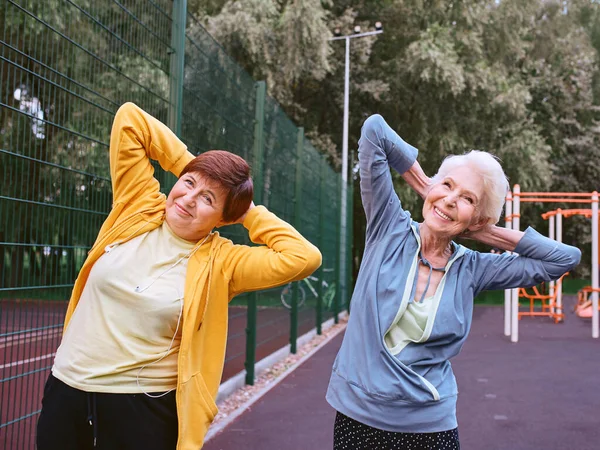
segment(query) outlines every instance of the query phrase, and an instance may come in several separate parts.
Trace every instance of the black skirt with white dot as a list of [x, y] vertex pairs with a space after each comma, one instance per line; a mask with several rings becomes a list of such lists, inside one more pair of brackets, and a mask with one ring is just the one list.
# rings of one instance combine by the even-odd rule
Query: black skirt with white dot
[[412, 433], [390, 432], [371, 427], [348, 417], [341, 413], [337, 412], [334, 428], [334, 450], [442, 450], [460, 450], [459, 437], [457, 428], [448, 431], [428, 433]]

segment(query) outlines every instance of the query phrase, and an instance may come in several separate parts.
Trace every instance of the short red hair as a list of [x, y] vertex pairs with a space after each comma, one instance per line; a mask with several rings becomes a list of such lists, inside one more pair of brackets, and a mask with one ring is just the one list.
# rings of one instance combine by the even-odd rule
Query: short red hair
[[219, 150], [211, 150], [201, 154], [188, 163], [181, 173], [180, 177], [189, 172], [198, 173], [203, 177], [220, 185], [226, 192], [226, 199], [223, 214], [223, 220], [227, 222], [234, 222], [238, 219], [248, 210], [253, 198], [253, 184], [248, 163], [241, 157], [227, 151]]

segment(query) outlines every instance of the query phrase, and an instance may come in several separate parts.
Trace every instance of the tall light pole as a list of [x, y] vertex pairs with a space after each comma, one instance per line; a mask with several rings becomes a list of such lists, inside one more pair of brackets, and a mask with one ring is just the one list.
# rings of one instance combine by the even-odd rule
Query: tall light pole
[[343, 124], [342, 161], [342, 174], [340, 229], [341, 233], [340, 240], [340, 259], [339, 263], [340, 273], [340, 279], [347, 279], [345, 267], [347, 259], [346, 252], [347, 245], [346, 241], [347, 233], [347, 197], [348, 175], [348, 133], [349, 111], [349, 85], [350, 63], [350, 40], [354, 38], [359, 38], [376, 35], [383, 33], [382, 22], [375, 22], [375, 31], [361, 33], [360, 26], [354, 26], [354, 34], [342, 36], [339, 28], [334, 29], [334, 37], [328, 39], [332, 41], [345, 39], [345, 64], [344, 99]]

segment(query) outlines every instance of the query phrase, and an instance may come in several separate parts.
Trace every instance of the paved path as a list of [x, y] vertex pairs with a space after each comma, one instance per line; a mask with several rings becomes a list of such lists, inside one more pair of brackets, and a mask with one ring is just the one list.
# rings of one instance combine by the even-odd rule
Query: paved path
[[250, 409], [203, 446], [203, 450], [232, 450], [236, 449], [253, 450], [310, 450], [331, 449], [333, 445], [333, 437], [332, 433], [335, 413], [325, 400], [325, 395], [332, 365], [344, 334], [340, 333], [259, 400]]
[[[567, 321], [558, 325], [544, 318], [523, 318], [520, 322], [520, 340], [514, 345], [502, 333], [502, 308], [482, 307], [475, 309], [472, 331], [461, 353], [452, 363], [459, 385], [458, 419], [463, 450], [600, 450], [600, 340], [591, 338], [591, 322], [582, 320], [571, 313], [571, 306], [566, 309]], [[567, 298], [565, 303], [572, 306], [574, 298]]]
[[[462, 450], [600, 450], [600, 340], [592, 340], [590, 323], [569, 314], [565, 323], [556, 325], [545, 319], [527, 318], [520, 321], [520, 343], [512, 344], [503, 334], [503, 311], [501, 307], [476, 307], [470, 336], [460, 355], [452, 361], [459, 386], [458, 418]], [[332, 364], [342, 339], [341, 333], [258, 401], [246, 412], [205, 445], [204, 450], [327, 450], [332, 448], [332, 430], [335, 413], [324, 399]], [[567, 305], [574, 299], [565, 298]]]

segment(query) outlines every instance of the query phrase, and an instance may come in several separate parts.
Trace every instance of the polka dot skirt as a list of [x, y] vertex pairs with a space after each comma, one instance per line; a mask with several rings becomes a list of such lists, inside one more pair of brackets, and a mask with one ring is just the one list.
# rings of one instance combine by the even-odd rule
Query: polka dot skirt
[[334, 450], [431, 450], [460, 450], [459, 437], [457, 428], [448, 431], [429, 433], [412, 433], [390, 432], [371, 427], [354, 420], [338, 412], [336, 416], [334, 428]]

